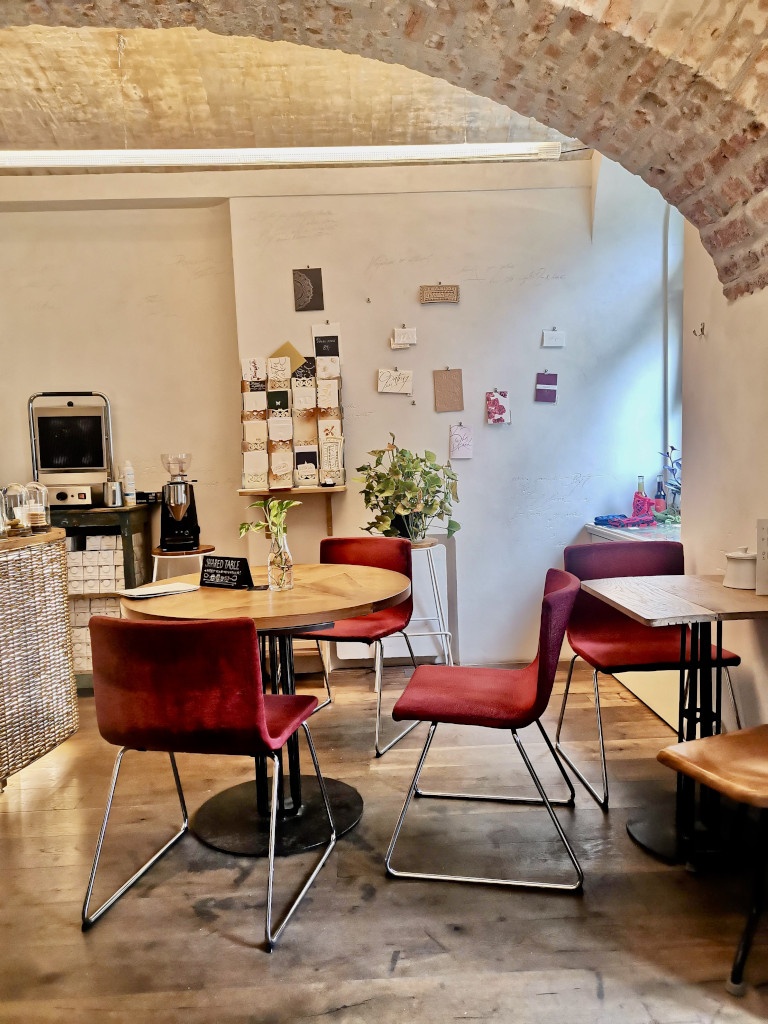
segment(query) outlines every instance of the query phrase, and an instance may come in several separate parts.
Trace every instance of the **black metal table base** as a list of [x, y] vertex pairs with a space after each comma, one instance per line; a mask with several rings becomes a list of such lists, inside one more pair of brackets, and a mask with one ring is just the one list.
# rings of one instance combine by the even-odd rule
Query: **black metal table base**
[[[260, 813], [257, 806], [256, 781], [239, 784], [215, 795], [203, 804], [191, 819], [190, 830], [205, 844], [221, 851], [242, 856], [266, 857], [268, 850], [269, 818]], [[316, 776], [301, 777], [302, 803], [296, 814], [283, 814], [277, 821], [276, 856], [290, 856], [326, 844], [329, 837], [329, 827]], [[363, 800], [356, 789], [338, 780], [326, 778], [325, 782], [338, 836], [342, 836], [359, 822], [363, 811]]]
[[654, 797], [653, 803], [647, 812], [627, 821], [626, 830], [631, 839], [644, 850], [665, 863], [674, 864], [682, 862], [678, 829], [676, 799], [674, 794], [665, 792]]

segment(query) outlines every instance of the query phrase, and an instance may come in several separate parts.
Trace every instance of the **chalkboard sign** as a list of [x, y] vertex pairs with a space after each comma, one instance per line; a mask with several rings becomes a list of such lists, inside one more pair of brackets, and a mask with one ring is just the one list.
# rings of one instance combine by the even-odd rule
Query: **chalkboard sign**
[[201, 587], [208, 587], [234, 589], [253, 589], [253, 583], [247, 558], [243, 557], [204, 556], [200, 581]]

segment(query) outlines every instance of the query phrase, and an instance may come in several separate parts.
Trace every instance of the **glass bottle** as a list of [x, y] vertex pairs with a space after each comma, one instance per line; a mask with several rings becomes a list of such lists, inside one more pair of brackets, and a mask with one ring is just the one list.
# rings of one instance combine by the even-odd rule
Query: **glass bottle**
[[27, 521], [34, 534], [49, 532], [51, 526], [50, 505], [48, 495], [48, 489], [41, 483], [34, 481], [26, 485], [28, 495], [27, 512]]
[[287, 534], [283, 530], [272, 534], [271, 543], [267, 564], [269, 590], [278, 591], [293, 589], [293, 563], [291, 554], [287, 544]]
[[637, 493], [641, 496], [646, 496], [644, 486], [644, 478], [643, 474], [638, 476]]
[[663, 485], [663, 479], [662, 474], [658, 474], [656, 492], [654, 496], [655, 508], [657, 512], [661, 512], [665, 511], [667, 506], [665, 493]]

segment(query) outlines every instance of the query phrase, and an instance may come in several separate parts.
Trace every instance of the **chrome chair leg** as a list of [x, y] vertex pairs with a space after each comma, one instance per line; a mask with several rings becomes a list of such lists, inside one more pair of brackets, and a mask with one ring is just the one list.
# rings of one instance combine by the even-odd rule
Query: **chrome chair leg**
[[731, 675], [728, 667], [724, 666], [726, 676], [728, 685], [728, 690], [736, 724], [736, 728], [740, 730], [742, 728], [740, 712], [738, 706], [735, 696]]
[[374, 642], [375, 689], [377, 698], [375, 730], [375, 754], [377, 758], [382, 756], [420, 724], [417, 720], [403, 730], [397, 736], [384, 746], [381, 746], [382, 723], [381, 718], [383, 671], [383, 645], [381, 639]]
[[404, 639], [408, 648], [410, 657], [415, 671], [419, 667], [412, 647], [409, 635], [402, 629], [400, 632]]
[[447, 629], [435, 564], [431, 548], [427, 548], [427, 557], [438, 619], [438, 623], [440, 630], [441, 644], [443, 651], [445, 665], [454, 665], [451, 647], [451, 635]]
[[[414, 791], [414, 796], [421, 798], [433, 798], [484, 801], [505, 803], [521, 805], [543, 805], [540, 798], [511, 797], [503, 795], [429, 791], [421, 790], [417, 784]], [[537, 720], [536, 724], [566, 784], [569, 794], [567, 799], [548, 799], [551, 806], [573, 807], [575, 803], [575, 791], [572, 783], [540, 720]]]
[[329, 675], [322, 649], [320, 640], [317, 640], [316, 643], [319, 657], [321, 662], [323, 678], [327, 696], [325, 700], [316, 707], [312, 714], [316, 713], [327, 706], [332, 703], [332, 697], [329, 679]]
[[126, 882], [93, 913], [89, 917], [89, 907], [116, 786], [122, 760], [127, 748], [122, 746], [116, 757], [104, 815], [98, 839], [82, 910], [82, 930], [87, 931], [130, 888], [166, 853], [181, 839], [188, 830], [188, 815], [174, 754], [170, 753], [170, 760], [180, 804], [183, 821], [181, 829]]
[[575, 892], [583, 886], [583, 872], [574, 852], [563, 830], [541, 783], [515, 730], [512, 734], [523, 761], [538, 791], [540, 800], [532, 801], [484, 796], [478, 797], [466, 794], [446, 794], [450, 797], [471, 800], [497, 800], [501, 802], [542, 804], [546, 809], [558, 835], [575, 870], [576, 880], [570, 883], [488, 877], [463, 876], [440, 873], [415, 872], [393, 868], [391, 861], [410, 803], [418, 788], [419, 781], [437, 726], [437, 722], [432, 722], [410, 786], [385, 857], [386, 872], [392, 877], [424, 880], [449, 881], [510, 887], [525, 889]]
[[272, 952], [292, 916], [328, 859], [336, 843], [337, 836], [332, 811], [309, 729], [306, 722], [301, 724], [305, 733], [331, 831], [329, 842], [319, 860], [306, 879], [300, 891], [290, 905], [276, 929], [272, 931], [272, 909], [274, 882], [274, 871], [278, 797], [280, 782], [280, 762], [276, 753], [271, 755], [273, 762], [272, 797], [271, 803], [268, 857], [268, 878], [265, 935], [267, 952]]
[[593, 683], [600, 755], [603, 792], [602, 795], [596, 790], [562, 747], [560, 737], [575, 662], [578, 656], [574, 655], [571, 659], [555, 735], [555, 749], [560, 756], [602, 810], [607, 812], [609, 804], [609, 793], [605, 750], [599, 692], [598, 675], [597, 669], [593, 670]]

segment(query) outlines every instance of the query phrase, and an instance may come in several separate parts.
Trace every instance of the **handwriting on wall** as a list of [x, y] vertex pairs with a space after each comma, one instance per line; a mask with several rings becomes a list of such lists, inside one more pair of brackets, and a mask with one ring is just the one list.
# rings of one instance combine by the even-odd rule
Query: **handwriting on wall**
[[396, 369], [379, 369], [377, 389], [379, 393], [390, 393], [397, 394], [412, 395], [413, 385], [413, 371], [409, 370], [405, 371], [400, 371]]

